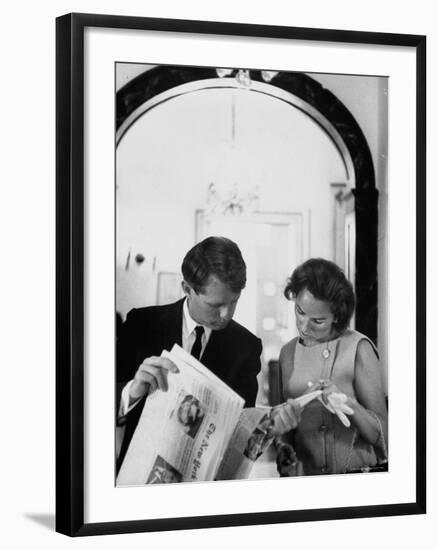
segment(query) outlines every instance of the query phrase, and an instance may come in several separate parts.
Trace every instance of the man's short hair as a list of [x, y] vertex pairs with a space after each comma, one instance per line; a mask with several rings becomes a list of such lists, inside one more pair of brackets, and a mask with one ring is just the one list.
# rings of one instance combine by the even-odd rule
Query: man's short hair
[[212, 275], [216, 276], [222, 283], [228, 285], [233, 292], [239, 292], [246, 286], [246, 265], [244, 261], [240, 250], [236, 243], [226, 237], [213, 236], [205, 239], [189, 250], [184, 259], [182, 265], [182, 272], [185, 282], [189, 284], [197, 293], [202, 292], [205, 287], [208, 283], [208, 279]]

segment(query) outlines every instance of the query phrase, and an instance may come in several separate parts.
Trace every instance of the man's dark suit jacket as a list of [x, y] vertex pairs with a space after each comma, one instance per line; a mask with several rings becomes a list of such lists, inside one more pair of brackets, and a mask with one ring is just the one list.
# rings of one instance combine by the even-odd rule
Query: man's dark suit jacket
[[[160, 356], [163, 349], [170, 350], [175, 343], [182, 346], [183, 299], [170, 305], [154, 306], [131, 310], [128, 314], [125, 322], [120, 328], [117, 338], [117, 385], [116, 402], [117, 411], [120, 401], [121, 390], [134, 376], [136, 371], [144, 359], [153, 355]], [[254, 406], [258, 387], [256, 377], [261, 368], [260, 357], [262, 349], [261, 340], [232, 319], [225, 329], [212, 332], [201, 359], [202, 363], [241, 396], [245, 401], [245, 406]], [[122, 461], [144, 406], [144, 400], [129, 412], [126, 421], [126, 429], [118, 464]]]

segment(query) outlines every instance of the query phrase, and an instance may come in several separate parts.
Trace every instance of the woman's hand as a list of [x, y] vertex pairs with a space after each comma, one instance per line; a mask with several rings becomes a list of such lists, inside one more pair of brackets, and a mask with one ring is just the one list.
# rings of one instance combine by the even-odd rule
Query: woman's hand
[[269, 429], [270, 434], [275, 436], [284, 434], [296, 428], [300, 420], [302, 410], [302, 406], [294, 399], [288, 399], [286, 402], [272, 408], [270, 417], [271, 419], [271, 425]]
[[350, 427], [351, 423], [349, 419], [346, 415], [353, 415], [354, 412], [350, 405], [352, 405], [351, 398], [344, 393], [331, 381], [327, 380], [328, 381], [321, 381], [321, 385], [322, 393], [319, 399], [324, 406], [333, 414], [336, 414], [345, 427]]
[[276, 460], [277, 468], [280, 477], [289, 477], [303, 475], [303, 470], [302, 463], [298, 459], [293, 447], [291, 444], [280, 441], [276, 442], [277, 454]]

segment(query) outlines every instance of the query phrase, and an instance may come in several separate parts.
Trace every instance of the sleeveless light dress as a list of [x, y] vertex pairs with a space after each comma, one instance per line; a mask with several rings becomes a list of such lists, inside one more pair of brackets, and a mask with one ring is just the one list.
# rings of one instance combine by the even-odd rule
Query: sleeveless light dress
[[[294, 445], [298, 458], [303, 463], [304, 475], [312, 475], [345, 473], [349, 470], [377, 465], [377, 459], [372, 446], [363, 440], [352, 425], [348, 428], [343, 425], [336, 415], [332, 414], [316, 398], [303, 409], [301, 420], [294, 434]], [[376, 354], [378, 354], [372, 342], [364, 335], [348, 328], [341, 336], [331, 341], [307, 347], [300, 343], [299, 338], [292, 339], [281, 351], [280, 361], [283, 395], [284, 400], [300, 396], [307, 388], [308, 381], [315, 382], [319, 380], [332, 380], [340, 390], [349, 396], [356, 397], [353, 384], [357, 349], [359, 342], [364, 339], [370, 342]]]

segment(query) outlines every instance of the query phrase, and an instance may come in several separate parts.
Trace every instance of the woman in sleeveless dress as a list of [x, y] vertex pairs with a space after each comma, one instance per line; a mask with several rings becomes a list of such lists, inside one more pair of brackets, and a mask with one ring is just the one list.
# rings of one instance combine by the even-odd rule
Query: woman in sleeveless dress
[[338, 265], [323, 259], [310, 259], [297, 268], [292, 274], [284, 291], [286, 298], [294, 301], [295, 312], [298, 335], [282, 348], [279, 360], [283, 394], [283, 401], [296, 398], [306, 392], [321, 389], [323, 393], [319, 398], [306, 405], [301, 414], [299, 424], [288, 433], [276, 439], [278, 472], [282, 476], [332, 474], [366, 471], [380, 468], [381, 464], [387, 463], [387, 409], [377, 351], [373, 343], [364, 335], [348, 328], [355, 306], [355, 298], [352, 286]]

